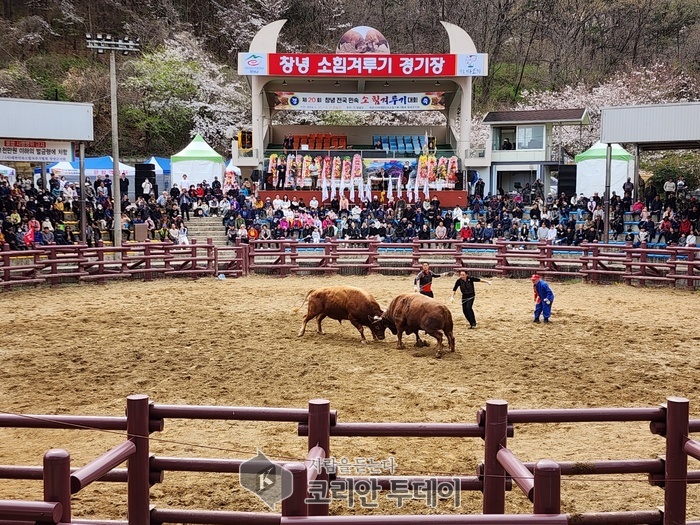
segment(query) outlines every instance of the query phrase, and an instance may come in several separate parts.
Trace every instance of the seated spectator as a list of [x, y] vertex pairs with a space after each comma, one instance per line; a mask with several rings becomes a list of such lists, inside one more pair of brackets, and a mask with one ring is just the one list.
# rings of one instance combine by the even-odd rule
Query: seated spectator
[[202, 203], [202, 199], [197, 199], [197, 200], [192, 206], [192, 212], [195, 217], [203, 217]]
[[190, 244], [188, 236], [188, 230], [185, 225], [183, 221], [179, 226], [178, 231], [177, 244], [182, 245], [188, 245]]
[[230, 223], [227, 228], [226, 233], [227, 240], [226, 241], [226, 245], [235, 245], [237, 236], [237, 232], [238, 230], [234, 224]]
[[484, 229], [483, 230], [483, 242], [488, 243], [492, 243], [495, 237], [495, 234], [493, 226], [491, 223], [487, 223]]
[[249, 238], [247, 229], [244, 225], [239, 228], [237, 232], [237, 236], [240, 240], [241, 243], [248, 244], [249, 242]]
[[73, 243], [69, 243], [68, 238], [66, 234], [66, 232], [64, 228], [56, 228], [53, 233], [54, 233], [54, 237], [56, 245], [66, 245], [71, 244]]
[[634, 247], [638, 247], [643, 243], [648, 243], [649, 241], [649, 234], [646, 229], [646, 226], [641, 226], [637, 238], [636, 242], [634, 243]]
[[169, 231], [167, 226], [165, 222], [163, 222], [157, 232], [158, 237], [161, 242], [167, 241], [168, 237]]
[[52, 232], [47, 225], [43, 229], [41, 243], [42, 244], [44, 245], [55, 244], [55, 240], [53, 232]]
[[418, 239], [421, 240], [430, 240], [431, 238], [431, 232], [428, 224], [424, 223], [420, 230], [418, 234]]
[[446, 229], [445, 224], [443, 221], [439, 221], [437, 226], [435, 228], [435, 238], [439, 240], [442, 240], [447, 239], [447, 227]]
[[633, 220], [637, 215], [637, 217], [641, 215], [642, 211], [645, 209], [643, 204], [641, 200], [636, 200], [632, 206], [631, 209]]
[[175, 223], [174, 221], [170, 226], [168, 230], [168, 238], [172, 243], [176, 244], [178, 243], [179, 229]]

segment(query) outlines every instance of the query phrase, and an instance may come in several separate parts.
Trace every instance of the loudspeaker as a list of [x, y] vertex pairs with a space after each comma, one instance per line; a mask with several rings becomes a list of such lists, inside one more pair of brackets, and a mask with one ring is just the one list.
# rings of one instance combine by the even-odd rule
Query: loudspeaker
[[470, 184], [474, 182], [478, 173], [476, 170], [467, 170], [467, 182]]
[[464, 172], [462, 171], [457, 171], [456, 175], [457, 179], [457, 180], [455, 184], [455, 190], [464, 190]]
[[142, 185], [147, 176], [153, 187], [154, 195], [158, 195], [157, 191], [158, 191], [156, 183], [155, 170], [155, 166], [152, 164], [135, 164], [135, 182], [134, 193], [136, 197], [141, 196], [143, 193]]
[[558, 190], [559, 196], [563, 191], [569, 199], [576, 194], [577, 165], [558, 165]]
[[253, 182], [257, 182], [260, 180], [261, 176], [261, 171], [256, 169], [257, 170], [253, 170], [251, 176], [251, 181]]

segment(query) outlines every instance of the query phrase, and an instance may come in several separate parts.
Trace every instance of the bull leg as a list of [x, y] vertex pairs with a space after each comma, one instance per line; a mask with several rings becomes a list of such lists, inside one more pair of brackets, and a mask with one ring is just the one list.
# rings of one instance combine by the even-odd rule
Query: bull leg
[[321, 324], [323, 320], [326, 316], [322, 314], [318, 316], [317, 321], [317, 332], [322, 335], [323, 335], [327, 334], [323, 331]]
[[298, 337], [300, 337], [304, 335], [306, 326], [309, 320], [313, 317], [309, 317], [308, 315], [303, 319], [301, 327], [298, 333]]
[[436, 358], [440, 358], [441, 356], [441, 352], [443, 348], [443, 337], [442, 332], [438, 330], [439, 331], [432, 331], [426, 332], [430, 335], [436, 338], [437, 339], [437, 343]]
[[416, 342], [415, 346], [418, 348], [423, 347], [428, 347], [429, 345], [429, 343], [419, 337], [419, 333], [417, 330], [416, 335]]
[[364, 334], [364, 328], [362, 324], [361, 324], [356, 320], [351, 317], [349, 320], [354, 327], [359, 331], [361, 338], [361, 342], [365, 344], [368, 344]]
[[[310, 303], [307, 313], [302, 322], [302, 324], [298, 334], [298, 338], [304, 335], [307, 323], [321, 313], [314, 308]], [[320, 321], [319, 324], [320, 327]]]
[[454, 335], [452, 331], [448, 331], [450, 332], [445, 332], [446, 337], [447, 335], [448, 343], [448, 347], [450, 352], [455, 352], [455, 339]]
[[397, 325], [396, 327], [397, 333], [397, 341], [398, 339], [397, 345], [397, 349], [404, 349], [405, 347], [403, 344], [402, 340], [403, 332], [403, 328]]

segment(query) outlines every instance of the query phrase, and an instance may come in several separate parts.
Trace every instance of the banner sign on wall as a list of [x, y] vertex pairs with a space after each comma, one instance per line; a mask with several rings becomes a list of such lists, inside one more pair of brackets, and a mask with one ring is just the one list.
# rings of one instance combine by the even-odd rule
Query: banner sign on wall
[[445, 110], [445, 92], [436, 92], [393, 94], [339, 94], [317, 93], [275, 92], [274, 109], [279, 110], [317, 111], [321, 110], [362, 111], [400, 111], [423, 110]]
[[268, 74], [268, 67], [267, 54], [263, 53], [252, 53], [239, 53], [239, 57], [238, 61], [239, 67], [239, 74], [252, 75], [261, 75], [263, 76]]
[[26, 140], [0, 139], [0, 161], [31, 162], [56, 162], [67, 161], [69, 162], [73, 160], [73, 151], [70, 142], [65, 142], [34, 140]]
[[355, 54], [337, 54], [253, 53], [240, 53], [238, 73], [244, 75], [343, 77], [384, 77], [407, 78], [434, 77], [483, 76], [487, 73], [487, 54], [466, 55], [446, 54], [422, 54], [418, 55], [396, 54], [369, 55]]
[[459, 54], [457, 57], [457, 76], [487, 76], [488, 72], [487, 61], [487, 54]]

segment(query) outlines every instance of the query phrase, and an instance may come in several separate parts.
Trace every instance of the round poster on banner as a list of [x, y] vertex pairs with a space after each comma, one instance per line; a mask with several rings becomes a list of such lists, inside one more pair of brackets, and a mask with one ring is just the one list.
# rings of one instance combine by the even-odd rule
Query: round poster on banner
[[359, 26], [349, 30], [341, 37], [336, 50], [336, 54], [362, 54], [366, 53], [377, 54], [386, 54], [390, 53], [389, 45], [387, 40], [381, 32], [373, 28], [365, 26]]

